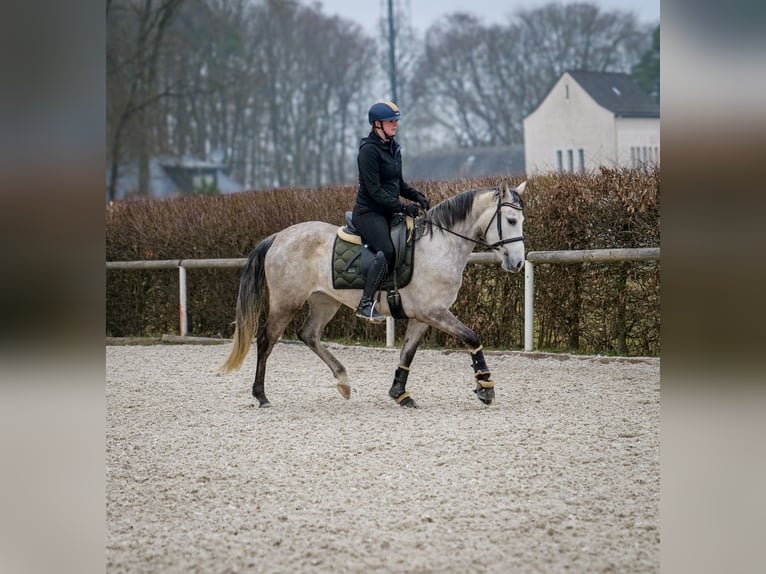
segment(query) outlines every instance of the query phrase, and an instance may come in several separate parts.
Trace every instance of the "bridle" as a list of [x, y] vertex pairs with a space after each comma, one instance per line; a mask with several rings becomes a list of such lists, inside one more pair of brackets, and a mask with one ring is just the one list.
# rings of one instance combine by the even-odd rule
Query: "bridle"
[[[523, 206], [519, 203], [507, 202], [503, 202], [501, 198], [503, 194], [498, 191], [497, 207], [494, 214], [481, 236], [478, 240], [465, 236], [442, 226], [432, 221], [425, 217], [423, 221], [442, 230], [466, 240], [494, 251], [498, 250], [504, 245], [515, 242], [524, 242], [523, 235], [511, 238], [504, 239], [503, 237], [500, 213], [502, 207], [510, 207], [519, 210], [523, 212]], [[499, 240], [490, 245], [485, 239], [486, 235], [494, 219], [496, 223]]]
[[[498, 196], [497, 207], [493, 218], [496, 222], [499, 240], [492, 244], [487, 244], [485, 240], [484, 243], [490, 250], [498, 250], [501, 246], [518, 241], [524, 242], [524, 235], [506, 239], [503, 239], [501, 220], [500, 213], [502, 207], [510, 207], [519, 210], [523, 212], [523, 207], [520, 203], [504, 202], [501, 201], [502, 192]], [[491, 219], [483, 234], [484, 238], [491, 225], [492, 221]]]

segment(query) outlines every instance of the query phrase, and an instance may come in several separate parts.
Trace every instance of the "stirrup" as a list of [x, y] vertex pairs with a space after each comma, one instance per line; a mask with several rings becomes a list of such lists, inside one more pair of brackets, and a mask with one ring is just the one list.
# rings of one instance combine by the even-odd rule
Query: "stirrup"
[[386, 317], [375, 310], [375, 301], [371, 301], [364, 305], [360, 304], [357, 308], [355, 314], [356, 317], [361, 318], [373, 323], [379, 323], [385, 321]]

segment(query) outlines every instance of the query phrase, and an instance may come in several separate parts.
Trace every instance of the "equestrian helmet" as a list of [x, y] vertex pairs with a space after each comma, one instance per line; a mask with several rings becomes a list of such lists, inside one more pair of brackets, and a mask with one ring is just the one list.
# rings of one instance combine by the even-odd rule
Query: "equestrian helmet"
[[371, 126], [376, 121], [380, 121], [399, 120], [401, 115], [399, 109], [393, 102], [387, 101], [379, 101], [371, 106], [368, 112], [368, 119]]

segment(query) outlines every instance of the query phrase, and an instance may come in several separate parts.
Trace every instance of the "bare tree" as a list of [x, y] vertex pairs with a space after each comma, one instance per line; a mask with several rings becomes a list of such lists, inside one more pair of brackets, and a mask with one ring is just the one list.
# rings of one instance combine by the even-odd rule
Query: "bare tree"
[[179, 18], [163, 63], [165, 75], [173, 85], [178, 86], [179, 97], [166, 101], [166, 106], [156, 119], [155, 125], [162, 128], [165, 139], [158, 149], [174, 155], [190, 154], [202, 158], [214, 156], [227, 164], [234, 175], [245, 183], [248, 177], [247, 164], [249, 141], [257, 139], [257, 134], [251, 130], [259, 124], [249, 121], [256, 110], [261, 115], [258, 94], [263, 82], [258, 72], [262, 38], [253, 32], [251, 9], [247, 0], [208, 0], [190, 5]]
[[[279, 186], [318, 186], [328, 183], [352, 181], [356, 174], [353, 158], [367, 125], [365, 112], [372, 100], [388, 96], [379, 88], [388, 83], [387, 31], [375, 42], [365, 35], [361, 27], [341, 18], [323, 15], [320, 3], [291, 0], [110, 0], [107, 4], [107, 143], [112, 175], [108, 195], [113, 198], [121, 160], [139, 159], [141, 193], [147, 192], [148, 161], [151, 154], [192, 155], [208, 159], [215, 150], [234, 176], [251, 189]], [[462, 146], [503, 145], [522, 143], [522, 120], [565, 69], [629, 71], [649, 46], [652, 30], [644, 30], [628, 12], [603, 12], [591, 4], [551, 4], [536, 10], [521, 11], [506, 25], [486, 25], [470, 14], [452, 14], [431, 28], [422, 43], [401, 13], [396, 13], [397, 89], [407, 123], [401, 137], [422, 147], [443, 143], [445, 138]]]
[[357, 146], [360, 139], [359, 127], [367, 125], [366, 111], [372, 97], [370, 91], [374, 80], [370, 73], [374, 66], [376, 51], [359, 26], [335, 17], [331, 22], [330, 36], [325, 47], [325, 56], [322, 68], [322, 75], [329, 88], [330, 101], [327, 115], [319, 119], [320, 157], [316, 164], [327, 167], [322, 182], [346, 182], [356, 178], [356, 165], [355, 161]]
[[530, 68], [536, 70], [539, 76], [545, 78], [549, 83], [566, 70], [615, 71], [629, 72], [631, 68], [649, 46], [651, 30], [649, 26], [640, 26], [634, 13], [621, 11], [602, 11], [597, 5], [586, 3], [576, 3], [568, 4], [552, 3], [535, 10], [522, 10], [516, 13], [519, 21], [518, 30], [526, 47], [524, 54]]
[[358, 142], [363, 110], [368, 103], [375, 65], [375, 49], [360, 27], [340, 18], [325, 17], [317, 6], [306, 6], [293, 0], [188, 0], [175, 4], [113, 0], [109, 8], [109, 143], [112, 168], [111, 198], [121, 158], [137, 159], [145, 166], [151, 154], [187, 155], [209, 158], [214, 151], [228, 166], [231, 173], [248, 187], [311, 185], [350, 180], [355, 172], [351, 157]]
[[108, 155], [111, 165], [111, 178], [108, 189], [108, 199], [114, 198], [119, 165], [126, 143], [126, 136], [132, 136], [132, 147], [139, 160], [139, 194], [147, 192], [149, 148], [147, 122], [147, 110], [168, 94], [168, 90], [157, 90], [158, 64], [166, 33], [184, 0], [111, 0], [106, 7], [107, 31], [107, 115]]
[[473, 15], [457, 13], [446, 17], [427, 31], [425, 51], [419, 67], [417, 88], [420, 100], [427, 100], [435, 123], [452, 133], [457, 143], [466, 146], [517, 144], [523, 141], [523, 117], [531, 111], [561, 74], [568, 69], [628, 72], [645, 50], [650, 39], [650, 30], [639, 25], [634, 14], [620, 11], [602, 12], [596, 5], [585, 3], [564, 4], [552, 3], [535, 10], [521, 10], [510, 24], [485, 26]]
[[[367, 91], [366, 85], [371, 80], [364, 74], [372, 62], [372, 52], [359, 27], [346, 24], [336, 18], [327, 18], [315, 7], [305, 7], [289, 0], [268, 0], [258, 17], [258, 31], [264, 38], [262, 74], [267, 79], [263, 94], [266, 105], [269, 154], [273, 160], [270, 167], [272, 185], [319, 185], [329, 181], [329, 177], [345, 179], [343, 144], [350, 136], [346, 133], [349, 108]], [[333, 151], [340, 162], [334, 161], [329, 152]]]
[[419, 99], [429, 101], [428, 110], [433, 123], [440, 125], [455, 138], [457, 144], [472, 146], [491, 143], [493, 139], [496, 96], [496, 87], [492, 86], [494, 81], [489, 72], [493, 56], [490, 51], [494, 44], [488, 42], [488, 31], [475, 16], [458, 12], [447, 17], [428, 31], [424, 55], [420, 63], [415, 89]]

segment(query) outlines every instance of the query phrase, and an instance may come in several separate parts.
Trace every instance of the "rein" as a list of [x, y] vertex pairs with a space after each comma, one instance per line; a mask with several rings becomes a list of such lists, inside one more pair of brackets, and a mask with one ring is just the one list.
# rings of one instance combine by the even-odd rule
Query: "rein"
[[[515, 203], [501, 201], [501, 194], [498, 194], [497, 208], [492, 218], [485, 229], [481, 239], [477, 240], [463, 235], [430, 220], [424, 216], [424, 222], [441, 230], [449, 233], [480, 246], [496, 251], [504, 245], [515, 242], [524, 241], [524, 237], [520, 236], [512, 238], [503, 239], [502, 228], [500, 220], [500, 211], [502, 207], [509, 207], [523, 211], [522, 205]], [[496, 221], [499, 240], [491, 244], [487, 243], [484, 239], [494, 219]]]

